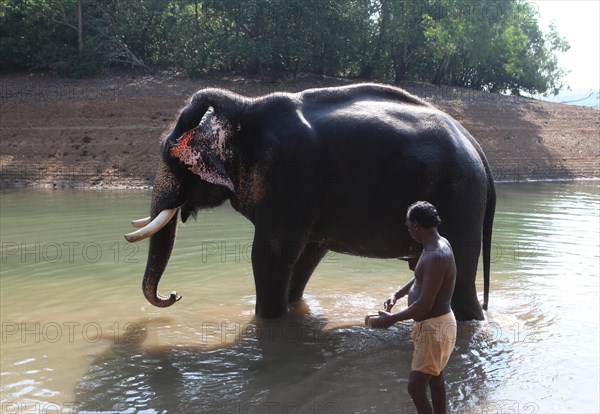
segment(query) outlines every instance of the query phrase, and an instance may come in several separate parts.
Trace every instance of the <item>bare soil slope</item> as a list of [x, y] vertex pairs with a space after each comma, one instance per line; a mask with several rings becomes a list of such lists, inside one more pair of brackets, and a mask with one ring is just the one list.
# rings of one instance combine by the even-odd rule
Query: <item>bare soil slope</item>
[[[158, 142], [174, 121], [179, 110], [194, 91], [204, 87], [223, 87], [252, 97], [276, 91], [298, 91], [306, 88], [347, 84], [351, 81], [328, 78], [305, 78], [294, 80], [269, 80], [231, 76], [223, 77], [213, 76], [194, 80], [174, 75], [149, 76], [127, 73], [88, 80], [55, 79], [46, 75], [32, 74], [5, 75], [0, 77], [0, 183], [3, 188], [25, 186], [70, 187], [142, 187], [152, 185], [158, 156]], [[440, 88], [425, 84], [408, 84], [403, 87], [448, 112], [463, 124], [481, 144], [492, 166], [497, 180], [514, 181], [533, 179], [566, 179], [600, 177], [600, 111], [586, 108], [513, 97], [494, 95], [447, 87]]]

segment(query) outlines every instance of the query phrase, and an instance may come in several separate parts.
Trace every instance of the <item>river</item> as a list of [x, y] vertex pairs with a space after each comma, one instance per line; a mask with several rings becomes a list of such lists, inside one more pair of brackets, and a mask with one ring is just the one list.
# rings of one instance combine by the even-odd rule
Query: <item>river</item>
[[[253, 226], [228, 206], [199, 213], [198, 220], [179, 227], [175, 251], [159, 288], [164, 294], [176, 289], [184, 298], [170, 309], [158, 309], [146, 303], [140, 288], [147, 252], [147, 241], [130, 246], [121, 236], [130, 230], [129, 219], [142, 217], [149, 207], [149, 191], [55, 191], [2, 191], [0, 206], [1, 276], [1, 361], [0, 392], [3, 413], [79, 412], [310, 413], [414, 413], [406, 388], [412, 350], [409, 322], [382, 331], [363, 327], [364, 315], [377, 310], [386, 296], [412, 277], [405, 262], [358, 258], [331, 253], [321, 263], [307, 287], [304, 305], [291, 315], [274, 323], [257, 324], [254, 318], [254, 289], [250, 256]], [[445, 371], [450, 412], [471, 413], [600, 413], [599, 335], [600, 183], [596, 181], [569, 182], [500, 184], [493, 241], [490, 307], [483, 322], [460, 323], [456, 348]], [[482, 291], [481, 263], [477, 291]]]

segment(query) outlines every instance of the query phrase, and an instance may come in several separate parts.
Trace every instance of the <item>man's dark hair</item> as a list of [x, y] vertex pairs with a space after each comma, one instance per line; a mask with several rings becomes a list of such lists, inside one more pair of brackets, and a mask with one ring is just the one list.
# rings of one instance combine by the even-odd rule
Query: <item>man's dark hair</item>
[[441, 220], [436, 209], [433, 205], [426, 201], [418, 201], [409, 206], [407, 212], [407, 216], [408, 220], [412, 221], [417, 223], [423, 227], [428, 228], [438, 227], [441, 222]]

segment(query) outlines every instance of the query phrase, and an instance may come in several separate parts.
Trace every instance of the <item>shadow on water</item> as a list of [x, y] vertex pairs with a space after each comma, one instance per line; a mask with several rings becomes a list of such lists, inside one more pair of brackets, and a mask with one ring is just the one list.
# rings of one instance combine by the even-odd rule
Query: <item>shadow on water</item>
[[[279, 412], [291, 407], [298, 407], [306, 398], [299, 383], [308, 378], [314, 378], [316, 371], [324, 365], [328, 356], [335, 354], [341, 339], [324, 334], [325, 320], [308, 315], [287, 317], [276, 322], [260, 322], [255, 319], [244, 325], [234, 324], [202, 324], [202, 338], [197, 345], [165, 347], [151, 345], [160, 326], [169, 323], [168, 319], [145, 320], [138, 323], [135, 332], [120, 342], [114, 342], [108, 350], [94, 360], [88, 372], [76, 386], [75, 394], [81, 411], [121, 411], [151, 409], [158, 411], [189, 412]], [[212, 345], [205, 343], [208, 336], [220, 337], [224, 340], [234, 338], [234, 343]]]
[[[328, 413], [362, 412], [415, 412], [406, 388], [412, 353], [411, 324], [401, 324], [386, 331], [369, 329], [361, 326], [348, 326], [325, 330], [327, 322], [323, 317], [312, 315], [306, 307], [302, 312], [274, 321], [251, 320], [247, 325], [231, 325], [203, 324], [199, 344], [180, 346], [157, 346], [157, 330], [171, 322], [167, 317], [138, 321], [135, 331], [113, 344], [93, 361], [86, 375], [80, 379], [74, 391], [79, 411], [103, 411], [134, 412], [145, 410], [156, 412], [228, 413], [233, 412], [264, 413], [293, 412]], [[508, 363], [511, 354], [494, 338], [495, 334], [486, 323], [460, 323], [456, 347], [446, 371], [449, 405], [452, 413], [484, 404], [490, 383], [487, 378], [490, 356]], [[235, 339], [232, 343], [208, 344], [207, 336]]]

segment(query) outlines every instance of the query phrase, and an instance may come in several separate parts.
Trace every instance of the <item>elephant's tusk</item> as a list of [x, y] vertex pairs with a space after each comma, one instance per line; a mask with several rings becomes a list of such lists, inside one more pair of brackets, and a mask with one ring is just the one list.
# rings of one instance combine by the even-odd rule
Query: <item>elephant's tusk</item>
[[142, 228], [124, 236], [127, 241], [133, 243], [142, 240], [151, 236], [161, 230], [171, 219], [175, 214], [179, 208], [174, 208], [172, 209], [166, 209], [161, 211], [154, 220]]
[[131, 221], [132, 226], [136, 228], [142, 228], [149, 224], [151, 221], [151, 217], [148, 217], [140, 219]]

